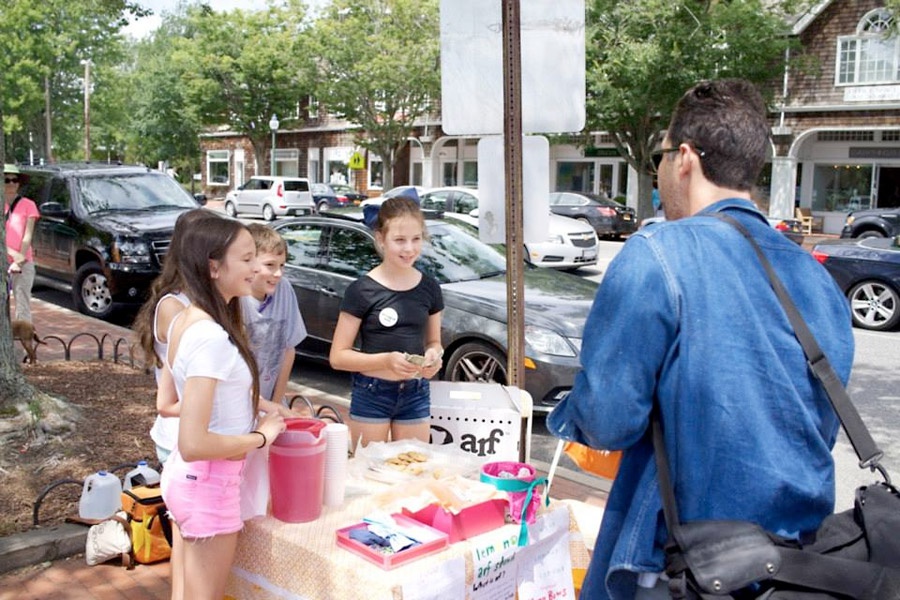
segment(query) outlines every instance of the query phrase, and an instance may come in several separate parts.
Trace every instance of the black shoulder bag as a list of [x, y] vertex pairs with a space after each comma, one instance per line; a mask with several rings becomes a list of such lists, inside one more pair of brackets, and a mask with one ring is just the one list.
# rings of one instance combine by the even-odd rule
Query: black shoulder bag
[[880, 461], [883, 457], [837, 376], [768, 260], [747, 230], [731, 216], [720, 214], [714, 215], [736, 227], [754, 248], [803, 349], [810, 369], [823, 386], [860, 461], [860, 468], [879, 471], [885, 481], [857, 488], [854, 508], [826, 518], [808, 544], [784, 538], [766, 531], [755, 523], [743, 521], [702, 521], [680, 523], [658, 409], [652, 412], [652, 433], [665, 519], [670, 534], [666, 549], [666, 569], [671, 597], [678, 599], [714, 599], [718, 598], [788, 600], [900, 600], [900, 495]]

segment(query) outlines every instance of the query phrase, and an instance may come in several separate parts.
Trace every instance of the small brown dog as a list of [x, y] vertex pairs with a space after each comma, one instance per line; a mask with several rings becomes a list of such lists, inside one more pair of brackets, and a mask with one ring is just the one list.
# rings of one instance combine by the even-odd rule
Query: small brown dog
[[45, 342], [38, 337], [31, 322], [20, 320], [12, 320], [12, 326], [13, 340], [19, 340], [27, 355], [23, 358], [23, 362], [29, 362], [32, 364], [36, 363], [36, 353], [35, 344], [44, 344]]

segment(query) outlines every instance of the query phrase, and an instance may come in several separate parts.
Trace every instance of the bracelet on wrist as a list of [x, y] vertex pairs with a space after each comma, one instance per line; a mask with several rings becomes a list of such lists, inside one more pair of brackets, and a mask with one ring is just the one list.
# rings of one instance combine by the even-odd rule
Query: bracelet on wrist
[[252, 430], [251, 433], [260, 435], [262, 438], [262, 443], [256, 448], [260, 449], [264, 448], [266, 446], [268, 441], [266, 435], [262, 432], [258, 430]]

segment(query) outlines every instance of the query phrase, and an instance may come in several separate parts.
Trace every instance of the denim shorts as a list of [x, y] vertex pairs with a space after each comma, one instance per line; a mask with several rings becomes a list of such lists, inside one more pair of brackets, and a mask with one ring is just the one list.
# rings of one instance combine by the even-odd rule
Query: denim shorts
[[394, 422], [411, 425], [426, 422], [430, 417], [430, 387], [427, 379], [413, 379], [398, 381], [390, 381], [355, 373], [352, 379], [350, 417], [357, 421], [367, 423], [385, 423]]
[[175, 449], [165, 464], [161, 477], [161, 490], [168, 511], [179, 527], [182, 536], [187, 539], [198, 539], [239, 532], [242, 528], [240, 491], [244, 460], [185, 461]]

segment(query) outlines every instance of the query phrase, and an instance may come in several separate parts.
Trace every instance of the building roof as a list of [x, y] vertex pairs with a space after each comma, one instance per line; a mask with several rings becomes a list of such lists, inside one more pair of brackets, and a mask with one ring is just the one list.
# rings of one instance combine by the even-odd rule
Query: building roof
[[823, 0], [814, 4], [806, 11], [796, 17], [793, 24], [791, 33], [796, 36], [802, 34], [809, 25], [825, 10], [836, 0]]

